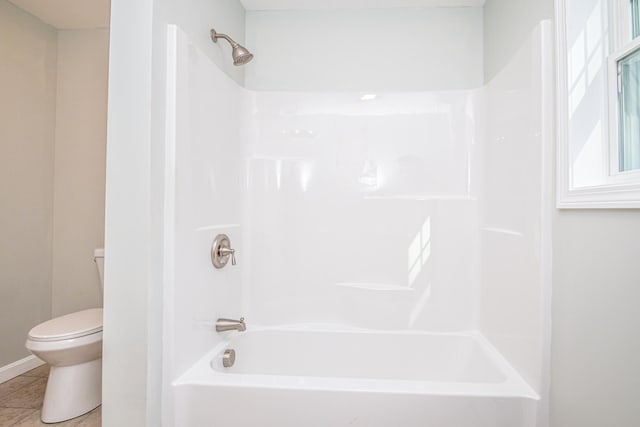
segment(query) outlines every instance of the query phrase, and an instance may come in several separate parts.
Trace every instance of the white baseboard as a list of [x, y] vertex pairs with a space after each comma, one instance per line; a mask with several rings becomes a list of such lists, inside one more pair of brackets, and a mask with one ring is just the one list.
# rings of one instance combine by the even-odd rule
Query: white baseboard
[[33, 355], [31, 355], [10, 364], [0, 367], [0, 384], [18, 376], [28, 371], [44, 364], [45, 362]]

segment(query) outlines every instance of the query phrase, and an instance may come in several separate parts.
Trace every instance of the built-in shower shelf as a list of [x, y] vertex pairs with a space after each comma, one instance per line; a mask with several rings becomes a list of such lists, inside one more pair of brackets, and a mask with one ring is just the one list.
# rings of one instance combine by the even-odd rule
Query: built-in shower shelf
[[418, 201], [474, 201], [478, 199], [467, 195], [435, 195], [413, 194], [400, 195], [373, 195], [365, 196], [364, 199], [369, 200], [395, 200]]
[[412, 292], [415, 290], [412, 288], [407, 286], [403, 286], [392, 284], [377, 283], [363, 282], [338, 282], [335, 286], [373, 291], [381, 291], [404, 292]]
[[239, 228], [241, 224], [220, 224], [218, 225], [212, 225], [199, 227], [198, 226], [197, 231], [222, 230], [235, 228]]
[[506, 235], [517, 237], [524, 237], [524, 234], [520, 232], [514, 230], [495, 227], [484, 227], [481, 231]]

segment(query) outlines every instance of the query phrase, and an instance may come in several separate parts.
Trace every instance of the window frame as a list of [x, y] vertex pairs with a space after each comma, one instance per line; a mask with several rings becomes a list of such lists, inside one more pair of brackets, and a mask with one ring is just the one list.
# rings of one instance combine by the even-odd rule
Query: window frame
[[636, 39], [634, 38], [640, 37], [640, 0], [629, 0], [631, 4], [628, 10], [629, 10], [631, 15], [629, 20], [631, 28], [631, 39]]
[[606, 56], [604, 69], [603, 100], [602, 113], [604, 126], [602, 154], [604, 170], [601, 184], [587, 187], [574, 187], [572, 183], [573, 179], [573, 166], [571, 161], [569, 132], [570, 124], [569, 114], [568, 47], [567, 39], [566, 0], [555, 0], [557, 73], [557, 183], [556, 206], [560, 209], [585, 208], [640, 208], [640, 170], [619, 172], [618, 161], [618, 131], [617, 64], [619, 59], [624, 57], [636, 49], [640, 49], [640, 38], [631, 41], [632, 28], [631, 19], [631, 0], [608, 0], [609, 25], [611, 29], [609, 35], [609, 52], [615, 52]]
[[608, 165], [609, 169], [609, 183], [615, 183], [640, 182], [640, 169], [625, 171], [620, 171], [620, 89], [621, 83], [618, 68], [619, 62], [634, 53], [640, 53], [640, 38], [636, 38], [609, 56], [608, 61], [608, 103], [609, 157]]

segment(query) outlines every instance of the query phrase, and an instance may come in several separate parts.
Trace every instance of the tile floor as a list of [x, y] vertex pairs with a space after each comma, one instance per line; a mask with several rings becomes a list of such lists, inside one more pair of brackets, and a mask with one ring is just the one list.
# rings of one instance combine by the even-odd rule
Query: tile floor
[[65, 422], [53, 424], [45, 424], [40, 421], [40, 409], [42, 405], [49, 369], [47, 365], [43, 365], [22, 375], [0, 384], [0, 427], [17, 426], [23, 427], [46, 426], [77, 427], [101, 427], [101, 406], [86, 414]]

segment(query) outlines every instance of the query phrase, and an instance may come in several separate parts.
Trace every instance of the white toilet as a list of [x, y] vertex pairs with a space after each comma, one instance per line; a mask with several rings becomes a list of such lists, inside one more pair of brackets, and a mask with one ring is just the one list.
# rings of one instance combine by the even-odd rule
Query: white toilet
[[[102, 318], [103, 308], [94, 308], [73, 313], [55, 318], [40, 324], [30, 330], [25, 346], [35, 355], [50, 365], [50, 371], [40, 418], [45, 423], [56, 423], [74, 418], [92, 410], [101, 404], [102, 368], [102, 335], [103, 325]], [[103, 286], [104, 249], [95, 249], [94, 256], [100, 278], [100, 285]]]

